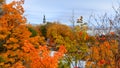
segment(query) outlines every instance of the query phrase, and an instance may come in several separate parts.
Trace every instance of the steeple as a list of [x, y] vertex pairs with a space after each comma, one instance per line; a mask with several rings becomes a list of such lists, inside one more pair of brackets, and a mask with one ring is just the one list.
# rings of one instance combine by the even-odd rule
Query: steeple
[[44, 14], [43, 16], [43, 22], [45, 25], [46, 22], [46, 18]]

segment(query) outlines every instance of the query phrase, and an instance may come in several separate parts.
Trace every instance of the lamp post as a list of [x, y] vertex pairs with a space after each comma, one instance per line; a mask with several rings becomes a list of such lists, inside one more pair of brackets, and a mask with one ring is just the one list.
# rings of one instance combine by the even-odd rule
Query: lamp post
[[77, 23], [79, 24], [81, 30], [85, 30], [89, 28], [87, 28], [87, 23], [83, 21], [83, 16], [79, 16], [81, 17], [77, 19]]

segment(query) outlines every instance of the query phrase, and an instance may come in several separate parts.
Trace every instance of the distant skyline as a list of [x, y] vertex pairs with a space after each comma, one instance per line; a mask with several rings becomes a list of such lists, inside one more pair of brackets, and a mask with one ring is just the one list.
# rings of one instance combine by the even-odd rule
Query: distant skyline
[[[118, 2], [120, 2], [119, 0], [25, 0], [24, 8], [25, 10], [25, 15], [27, 18], [29, 23], [30, 22], [32, 24], [41, 24], [43, 21], [43, 15], [47, 16], [46, 17], [46, 21], [52, 22], [54, 21], [58, 21], [65, 24], [70, 25], [71, 25], [70, 20], [72, 16], [72, 12], [74, 9], [74, 12], [75, 20], [81, 16], [83, 16], [85, 21], [87, 21], [87, 20], [92, 13], [101, 15], [105, 13], [112, 14], [113, 14], [113, 10], [112, 6], [116, 7], [117, 9], [118, 5]], [[7, 4], [8, 3], [13, 0], [7, 0]]]

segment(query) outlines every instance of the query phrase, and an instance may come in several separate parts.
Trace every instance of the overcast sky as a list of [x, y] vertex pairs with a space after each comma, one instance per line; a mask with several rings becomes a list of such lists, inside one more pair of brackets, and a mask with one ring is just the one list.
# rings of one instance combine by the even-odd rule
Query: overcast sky
[[[43, 15], [45, 14], [47, 22], [48, 21], [61, 21], [59, 22], [64, 23], [69, 25], [71, 24], [69, 20], [70, 20], [72, 15], [72, 12], [74, 9], [74, 13], [75, 19], [79, 18], [79, 16], [83, 16], [85, 21], [86, 20], [87, 20], [92, 13], [101, 15], [105, 13], [105, 12], [110, 14], [114, 13], [113, 12], [112, 6], [116, 6], [115, 7], [119, 4], [117, 3], [120, 2], [119, 0], [25, 0], [24, 9], [25, 7], [25, 14], [28, 19], [28, 23], [29, 22], [32, 24], [38, 24], [42, 23], [43, 19]], [[7, 2], [9, 2], [12, 0], [7, 0]]]

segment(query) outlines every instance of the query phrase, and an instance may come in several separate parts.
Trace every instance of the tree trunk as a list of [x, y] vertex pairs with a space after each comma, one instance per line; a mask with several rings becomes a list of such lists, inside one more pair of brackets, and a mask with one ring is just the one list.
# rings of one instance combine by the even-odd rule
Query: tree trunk
[[116, 65], [115, 63], [116, 68], [120, 68], [120, 39], [118, 39], [118, 52], [115, 57]]

